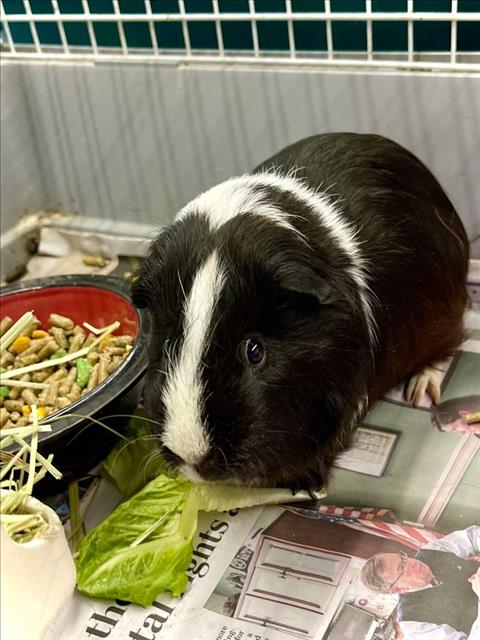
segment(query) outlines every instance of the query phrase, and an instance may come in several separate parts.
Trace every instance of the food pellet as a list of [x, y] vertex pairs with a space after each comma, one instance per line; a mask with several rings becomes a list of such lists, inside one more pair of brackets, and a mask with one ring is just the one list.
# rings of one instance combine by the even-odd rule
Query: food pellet
[[47, 368], [33, 373], [32, 376], [32, 381], [35, 382], [43, 382], [54, 372], [53, 368]]
[[58, 327], [67, 331], [73, 330], [75, 324], [72, 319], [58, 314], [52, 313], [49, 319], [50, 324], [54, 327]]
[[[37, 397], [35, 393], [30, 389], [27, 388], [22, 391], [21, 396], [22, 400], [24, 401], [26, 405], [32, 405], [37, 403]], [[23, 406], [22, 409], [22, 413], [24, 409], [24, 407]]]
[[85, 336], [82, 331], [82, 333], [77, 333], [73, 338], [70, 344], [68, 351], [69, 353], [73, 353], [81, 349], [85, 340]]
[[4, 399], [9, 397], [10, 390], [9, 389], [7, 386], [1, 386], [0, 389], [0, 397]]
[[94, 256], [88, 255], [90, 256], [84, 256], [83, 261], [86, 266], [90, 266], [102, 268], [106, 265], [107, 262], [106, 259], [101, 256]]
[[108, 371], [109, 374], [113, 372], [121, 363], [123, 359], [120, 355], [118, 356], [114, 356], [110, 363], [107, 367]]
[[111, 356], [116, 356], [120, 355], [120, 356], [124, 354], [124, 349], [121, 347], [109, 347], [104, 351]]
[[27, 426], [29, 423], [29, 418], [25, 416], [21, 416], [16, 422], [16, 425], [17, 427], [22, 426]]
[[67, 338], [63, 329], [59, 327], [53, 327], [50, 329], [50, 333], [53, 337], [59, 346], [61, 348], [66, 349], [68, 346], [68, 342]]
[[[87, 347], [91, 345], [95, 340], [97, 336], [91, 333], [89, 333], [83, 345], [83, 347]], [[89, 353], [97, 353], [93, 351]]]
[[5, 368], [14, 363], [15, 359], [15, 355], [9, 351], [7, 351], [1, 355], [0, 360], [0, 366]]
[[0, 336], [3, 336], [10, 328], [13, 324], [13, 320], [8, 316], [6, 316], [1, 320], [0, 325]]
[[50, 340], [50, 336], [47, 335], [47, 337], [37, 339], [33, 339], [23, 354], [24, 356], [39, 352]]
[[0, 410], [0, 426], [2, 427], [5, 425], [9, 418], [9, 411], [4, 407], [3, 406]]
[[71, 401], [72, 402], [73, 402], [79, 399], [81, 394], [81, 389], [78, 385], [77, 383], [74, 383], [67, 397], [69, 397]]
[[57, 351], [59, 348], [59, 346], [54, 339], [51, 339], [45, 344], [39, 352], [38, 354], [39, 360], [43, 360], [47, 358]]
[[97, 384], [99, 384], [105, 380], [108, 376], [108, 371], [107, 366], [108, 368], [109, 359], [108, 355], [102, 355], [100, 358], [98, 365], [98, 373]]
[[87, 387], [87, 391], [91, 391], [98, 383], [98, 373], [99, 365], [98, 363], [93, 366], [88, 383]]
[[99, 353], [95, 351], [92, 351], [87, 354], [86, 359], [89, 363], [89, 364], [93, 365], [97, 363], [100, 357]]
[[9, 399], [4, 401], [4, 405], [8, 412], [14, 412], [16, 411], [21, 412], [23, 404], [24, 403], [20, 400], [15, 400]]
[[120, 336], [111, 336], [110, 346], [121, 347], [132, 344], [133, 340], [131, 336], [127, 335], [124, 335]]
[[14, 412], [10, 412], [10, 420], [11, 420], [16, 423], [18, 419], [19, 419], [21, 415], [19, 411], [12, 411]]
[[62, 382], [59, 388], [59, 394], [62, 396], [66, 396], [70, 391], [72, 386], [76, 379], [77, 374], [77, 370], [75, 366], [68, 372], [66, 378]]
[[8, 397], [13, 400], [17, 399], [20, 395], [20, 389], [17, 387], [11, 387], [10, 389], [9, 387], [9, 392]]
[[34, 353], [27, 355], [23, 355], [17, 359], [15, 364], [18, 364], [19, 367], [27, 366], [29, 365], [38, 363], [40, 360], [40, 356], [35, 353]]
[[71, 404], [71, 400], [67, 397], [58, 397], [56, 403], [56, 409], [62, 409]]
[[46, 405], [53, 406], [55, 403], [58, 396], [58, 390], [60, 385], [60, 381], [53, 381], [50, 385], [46, 391], [45, 398], [43, 402]]
[[28, 405], [24, 405], [22, 408], [22, 412], [23, 416], [27, 417], [30, 416], [30, 415], [32, 411], [30, 406]]
[[27, 328], [23, 331], [24, 335], [31, 337], [34, 331], [39, 328], [40, 324], [41, 324], [39, 320], [35, 317], [31, 320], [31, 321], [27, 326]]
[[73, 332], [74, 337], [75, 336], [81, 334], [85, 340], [86, 335], [85, 330], [79, 325], [75, 325]]
[[65, 368], [62, 367], [53, 372], [53, 373], [46, 378], [44, 382], [45, 384], [49, 384], [53, 382], [58, 380], [62, 380], [67, 377], [68, 374]]

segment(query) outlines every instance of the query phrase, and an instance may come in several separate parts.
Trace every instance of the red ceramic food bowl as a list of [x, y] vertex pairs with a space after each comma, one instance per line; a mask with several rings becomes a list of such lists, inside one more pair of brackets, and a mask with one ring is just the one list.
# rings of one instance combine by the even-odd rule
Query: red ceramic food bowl
[[102, 383], [77, 401], [50, 415], [48, 419], [52, 421], [52, 432], [40, 433], [40, 446], [45, 453], [54, 453], [54, 463], [67, 477], [87, 471], [105, 456], [116, 440], [111, 432], [96, 425], [89, 418], [101, 420], [120, 433], [128, 418], [114, 418], [109, 416], [131, 414], [137, 406], [141, 395], [143, 377], [147, 364], [147, 348], [149, 328], [149, 317], [143, 310], [136, 309], [130, 301], [129, 284], [123, 279], [106, 276], [88, 275], [69, 275], [28, 281], [4, 287], [0, 291], [0, 318], [9, 315], [14, 321], [27, 311], [32, 311], [45, 327], [52, 312], [71, 317], [78, 325], [87, 322], [96, 327], [106, 326], [118, 320], [121, 325], [115, 334], [128, 334], [134, 338], [133, 348], [122, 364]]

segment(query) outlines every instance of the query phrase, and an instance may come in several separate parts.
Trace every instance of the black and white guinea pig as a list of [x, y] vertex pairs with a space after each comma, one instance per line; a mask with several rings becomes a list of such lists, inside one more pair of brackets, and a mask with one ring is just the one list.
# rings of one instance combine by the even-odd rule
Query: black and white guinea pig
[[430, 171], [412, 154], [394, 142], [376, 135], [333, 133], [310, 137], [287, 147], [248, 174], [219, 183], [186, 205], [153, 243], [133, 286], [133, 302], [150, 310], [153, 328], [145, 390], [145, 409], [157, 425], [159, 443], [168, 459], [188, 478], [314, 489], [326, 482], [337, 453], [349, 446], [354, 430], [373, 402], [399, 381], [413, 376], [408, 396], [415, 401], [427, 387], [436, 400], [435, 363], [451, 354], [464, 340], [462, 318], [467, 299], [466, 280], [469, 252], [468, 238], [452, 204]]

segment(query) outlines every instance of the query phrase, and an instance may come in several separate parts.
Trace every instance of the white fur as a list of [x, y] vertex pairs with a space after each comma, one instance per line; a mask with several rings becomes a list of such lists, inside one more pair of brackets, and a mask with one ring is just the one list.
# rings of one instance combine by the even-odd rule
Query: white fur
[[348, 273], [357, 285], [372, 344], [376, 339], [376, 324], [373, 309], [373, 294], [368, 283], [368, 260], [362, 255], [360, 244], [356, 238], [357, 232], [341, 214], [341, 209], [336, 206], [327, 195], [318, 193], [295, 177], [295, 171], [283, 175], [277, 171], [251, 174], [229, 179], [201, 194], [179, 212], [179, 219], [192, 212], [198, 211], [207, 216], [211, 226], [215, 229], [236, 216], [254, 213], [264, 216], [273, 222], [291, 231], [307, 243], [307, 239], [289, 221], [295, 217], [268, 202], [268, 193], [265, 188], [272, 187], [292, 194], [311, 208], [336, 242], [341, 252], [347, 254], [353, 264], [348, 268]]
[[207, 348], [212, 315], [225, 279], [225, 273], [221, 267], [217, 253], [213, 251], [196, 274], [184, 306], [183, 342], [178, 356], [172, 363], [163, 393], [163, 401], [166, 409], [165, 428], [162, 438], [163, 444], [179, 456], [189, 465], [197, 465], [208, 453], [210, 444], [207, 430], [202, 421], [203, 391], [202, 376], [202, 356]]
[[288, 230], [298, 236], [301, 240], [305, 241], [303, 234], [291, 224], [289, 220], [292, 216], [269, 202], [268, 193], [254, 185], [250, 184], [250, 176], [241, 176], [226, 181], [215, 186], [201, 194], [180, 211], [178, 217], [181, 218], [188, 214], [199, 211], [206, 216], [212, 229], [217, 229], [230, 220], [240, 215], [256, 214]]

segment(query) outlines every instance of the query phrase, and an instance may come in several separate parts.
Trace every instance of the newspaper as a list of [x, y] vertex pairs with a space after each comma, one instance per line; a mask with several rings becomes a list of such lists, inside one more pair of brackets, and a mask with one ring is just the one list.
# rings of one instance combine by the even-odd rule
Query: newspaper
[[[465, 319], [471, 333], [461, 352], [443, 365], [442, 394], [447, 402], [434, 408], [426, 395], [417, 410], [404, 403], [401, 388], [395, 389], [373, 408], [358, 432], [353, 448], [338, 459], [333, 482], [325, 501], [201, 514], [191, 563], [188, 569], [189, 585], [181, 599], [161, 593], [148, 609], [126, 602], [91, 599], [76, 592], [45, 635], [45, 640], [84, 640], [103, 637], [112, 640], [292, 640], [300, 637], [320, 640], [480, 640], [480, 424], [466, 426], [458, 417], [464, 409], [480, 411], [480, 322], [479, 280], [471, 283], [473, 304]], [[108, 515], [123, 497], [103, 479], [88, 489], [82, 499], [87, 531]]]
[[[427, 529], [398, 522], [393, 513], [383, 509], [345, 509], [310, 503], [302, 506], [255, 508], [225, 513], [202, 514], [189, 572], [190, 585], [181, 600], [163, 594], [147, 609], [126, 602], [93, 600], [76, 593], [45, 636], [45, 640], [82, 640], [93, 638], [148, 640], [283, 640], [305, 638], [340, 640], [419, 638], [478, 639], [480, 635], [479, 599], [480, 593], [480, 526], [473, 526], [444, 535]], [[379, 574], [391, 590], [383, 594], [367, 586], [362, 570], [379, 562], [386, 564]], [[416, 590], [396, 593], [414, 584]], [[468, 580], [477, 574], [475, 585]]]

